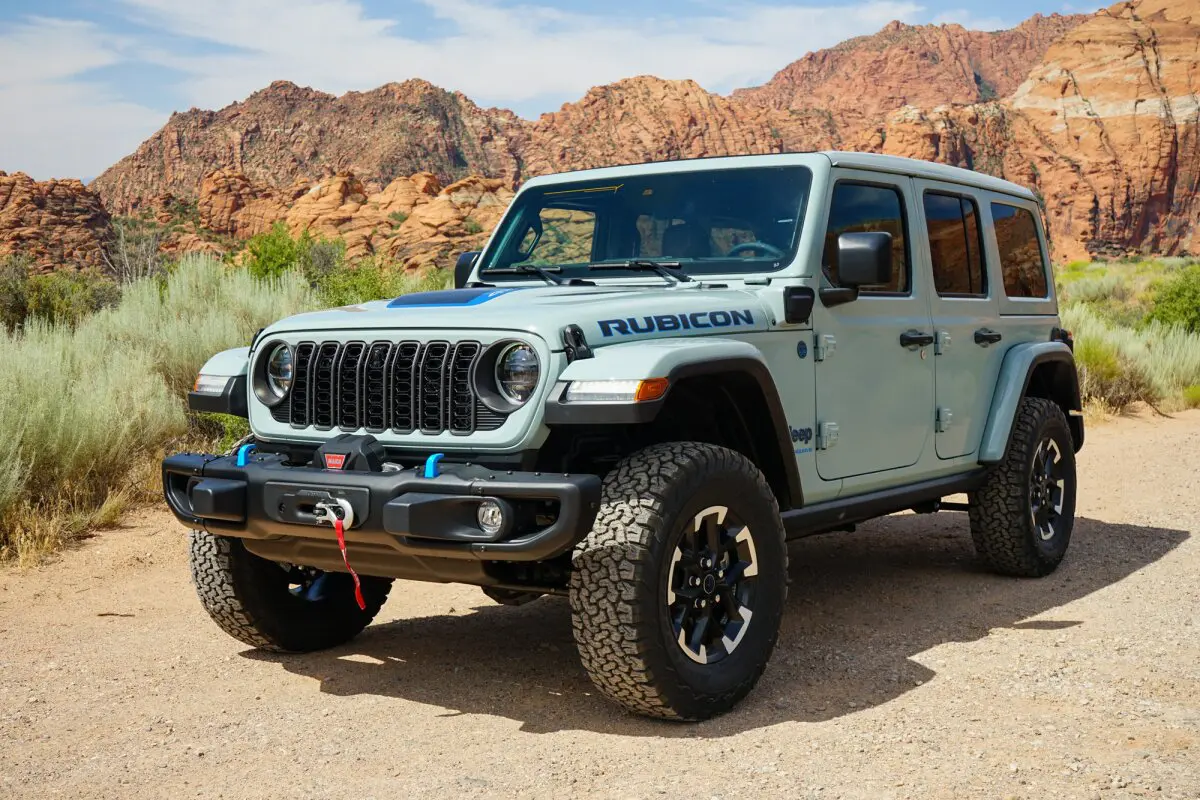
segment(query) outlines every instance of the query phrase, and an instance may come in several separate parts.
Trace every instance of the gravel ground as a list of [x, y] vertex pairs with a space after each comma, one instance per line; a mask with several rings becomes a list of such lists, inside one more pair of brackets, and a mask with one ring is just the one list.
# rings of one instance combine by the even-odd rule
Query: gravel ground
[[1092, 427], [1081, 460], [1080, 514], [1068, 559], [1055, 575], [1038, 581], [999, 578], [982, 572], [974, 560], [963, 514], [897, 515], [859, 529], [791, 544], [792, 589], [779, 646], [759, 687], [736, 712], [705, 724], [679, 725], [633, 718], [597, 696], [576, 660], [565, 600], [545, 598], [522, 608], [497, 607], [472, 587], [399, 583], [376, 624], [348, 647], [303, 657], [259, 654], [222, 635], [202, 612], [188, 582], [184, 531], [161, 510], [149, 510], [125, 529], [105, 533], [38, 571], [0, 570], [0, 796], [173, 797], [597, 796], [602, 797], [967, 797], [1200, 798], [1200, 411], [1169, 419], [1131, 418]]

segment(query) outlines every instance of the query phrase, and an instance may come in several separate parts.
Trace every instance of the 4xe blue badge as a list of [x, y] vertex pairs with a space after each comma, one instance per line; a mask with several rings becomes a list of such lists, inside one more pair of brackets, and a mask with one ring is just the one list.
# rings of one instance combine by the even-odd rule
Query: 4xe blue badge
[[605, 338], [615, 335], [625, 336], [658, 332], [729, 327], [733, 326], [754, 325], [752, 310], [723, 310], [626, 318], [597, 321], [601, 332]]
[[808, 353], [807, 342], [802, 341], [797, 344], [797, 354], [800, 359], [805, 359]]

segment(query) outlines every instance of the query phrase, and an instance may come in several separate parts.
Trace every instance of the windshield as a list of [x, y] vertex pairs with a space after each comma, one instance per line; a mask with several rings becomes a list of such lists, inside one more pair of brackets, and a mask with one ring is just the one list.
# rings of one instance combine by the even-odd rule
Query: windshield
[[[681, 272], [691, 274], [753, 273], [780, 269], [790, 262], [796, 249], [811, 178], [809, 170], [799, 165], [680, 172], [627, 176], [604, 182], [559, 183], [525, 191], [518, 197], [483, 260], [481, 270], [491, 280], [500, 273], [526, 279], [531, 267], [553, 269], [566, 277], [591, 277], [627, 274], [619, 265], [631, 261], [659, 261], [676, 265]], [[630, 264], [627, 275], [634, 275], [637, 264]], [[597, 265], [619, 268], [601, 272]]]

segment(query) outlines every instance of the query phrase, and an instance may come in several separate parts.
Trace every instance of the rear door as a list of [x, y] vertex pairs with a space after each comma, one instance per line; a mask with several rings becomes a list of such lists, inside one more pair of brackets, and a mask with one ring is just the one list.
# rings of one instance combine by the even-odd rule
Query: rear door
[[901, 176], [834, 169], [822, 267], [824, 285], [838, 286], [836, 247], [839, 234], [849, 232], [882, 231], [893, 235], [894, 279], [888, 286], [863, 287], [856, 301], [825, 307], [820, 301], [814, 314], [815, 374], [817, 405], [817, 470], [822, 479], [830, 480], [905, 468], [917, 463], [931, 433], [934, 385], [932, 346], [902, 345], [901, 335], [932, 337], [926, 280], [913, 266], [911, 219], [916, 219], [911, 178]]
[[920, 180], [914, 182], [920, 196], [922, 260], [929, 266], [931, 311], [935, 336], [935, 447], [938, 458], [947, 459], [968, 455], [977, 450], [1005, 348], [998, 325], [999, 308], [996, 288], [989, 283], [980, 196], [963, 187]]

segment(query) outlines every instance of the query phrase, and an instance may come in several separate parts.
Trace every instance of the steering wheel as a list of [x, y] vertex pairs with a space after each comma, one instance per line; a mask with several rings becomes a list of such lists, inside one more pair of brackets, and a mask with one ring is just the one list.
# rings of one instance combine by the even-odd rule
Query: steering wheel
[[738, 244], [731, 248], [726, 255], [731, 256], [739, 255], [744, 252], [752, 250], [756, 250], [772, 258], [783, 258], [786, 254], [784, 250], [761, 241], [751, 241]]

